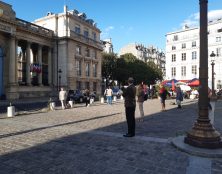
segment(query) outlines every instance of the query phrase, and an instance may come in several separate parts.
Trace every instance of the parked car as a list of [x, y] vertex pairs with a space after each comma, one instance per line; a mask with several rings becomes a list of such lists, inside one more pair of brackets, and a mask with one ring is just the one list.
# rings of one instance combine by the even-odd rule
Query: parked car
[[85, 101], [85, 97], [83, 93], [81, 92], [83, 91], [77, 90], [69, 90], [68, 93], [67, 98], [68, 102], [70, 100], [74, 100], [72, 101], [77, 102], [81, 103]]
[[118, 88], [120, 87], [114, 87], [112, 88], [113, 94], [113, 96], [117, 96], [115, 97], [120, 98], [121, 94], [122, 96], [123, 91], [120, 89]]

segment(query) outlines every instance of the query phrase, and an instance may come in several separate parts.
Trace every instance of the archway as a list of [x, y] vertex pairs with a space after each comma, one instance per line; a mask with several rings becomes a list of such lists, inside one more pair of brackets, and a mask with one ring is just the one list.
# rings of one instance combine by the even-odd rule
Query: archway
[[3, 67], [3, 50], [1, 46], [0, 49], [0, 99], [2, 99], [4, 95], [4, 89], [3, 74], [3, 70], [4, 72]]

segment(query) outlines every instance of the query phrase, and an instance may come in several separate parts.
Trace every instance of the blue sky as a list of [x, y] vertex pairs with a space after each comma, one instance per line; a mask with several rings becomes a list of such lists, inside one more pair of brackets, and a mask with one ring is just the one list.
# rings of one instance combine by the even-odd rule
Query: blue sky
[[[63, 12], [63, 7], [65, 3], [69, 10], [76, 9], [80, 12], [86, 13], [87, 17], [94, 20], [101, 31], [101, 39], [111, 38], [114, 46], [114, 52], [118, 54], [120, 48], [130, 43], [140, 43], [146, 46], [149, 45], [154, 45], [161, 49], [165, 50], [165, 37], [166, 33], [181, 29], [182, 26], [185, 22], [189, 25], [198, 25], [199, 0], [33, 0], [2, 0], [5, 2], [12, 5], [17, 17], [31, 22], [38, 18], [45, 16], [47, 12], [59, 13]], [[209, 19], [220, 17], [222, 17], [222, 0], [208, 0]]]

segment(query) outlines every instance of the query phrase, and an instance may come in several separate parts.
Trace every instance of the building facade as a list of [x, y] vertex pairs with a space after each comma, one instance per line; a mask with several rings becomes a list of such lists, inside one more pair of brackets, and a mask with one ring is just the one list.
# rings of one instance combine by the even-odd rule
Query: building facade
[[111, 38], [103, 40], [102, 39], [103, 47], [103, 52], [108, 53], [114, 53], [113, 50], [113, 45], [111, 39]]
[[61, 80], [59, 86], [67, 87], [69, 89], [88, 89], [99, 94], [101, 90], [101, 53], [103, 49], [100, 39], [100, 31], [97, 27], [95, 22], [91, 19], [87, 19], [86, 13], [81, 13], [76, 10], [68, 10], [66, 5], [64, 7], [64, 12], [58, 14], [48, 13], [45, 17], [35, 20], [34, 23], [41, 26], [49, 29], [53, 31], [58, 38], [57, 46], [58, 50], [57, 67], [60, 71]]
[[163, 73], [164, 78], [165, 76], [165, 53], [159, 49], [153, 46], [150, 46], [146, 47], [141, 44], [132, 43], [125, 46], [120, 49], [119, 55], [121, 55], [129, 53], [133, 54], [136, 57], [140, 60], [147, 62], [151, 61], [155, 63], [162, 71]]
[[[197, 27], [190, 28], [186, 25], [182, 30], [174, 32], [168, 33], [166, 35], [166, 80], [172, 79], [183, 80], [190, 80], [194, 78], [199, 78], [199, 63], [200, 58], [199, 55], [199, 28]], [[208, 56], [208, 86], [211, 87], [212, 81], [212, 67], [211, 65], [212, 57], [210, 57], [211, 53], [214, 52], [216, 56], [214, 57], [215, 63], [214, 70], [215, 76], [215, 88], [222, 88], [222, 19], [219, 19], [215, 21], [210, 21], [208, 25]]]
[[15, 99], [31, 97], [48, 97], [53, 96], [58, 93], [58, 88], [62, 86], [68, 89], [83, 89], [87, 88], [99, 94], [101, 91], [101, 59], [102, 45], [100, 41], [100, 31], [92, 19], [86, 19], [86, 14], [77, 12], [78, 10], [68, 11], [66, 6], [63, 13], [57, 14], [48, 13], [45, 17], [39, 19], [32, 23], [17, 18], [15, 13], [10, 5], [1, 1], [0, 4], [0, 99]]
[[52, 87], [54, 83], [53, 78], [52, 68], [53, 50], [54, 44], [53, 31], [47, 29], [36, 25], [26, 21], [16, 18], [15, 12], [12, 9], [11, 5], [5, 3], [1, 1], [0, 4], [0, 99], [13, 99], [29, 97], [50, 95], [53, 90]]

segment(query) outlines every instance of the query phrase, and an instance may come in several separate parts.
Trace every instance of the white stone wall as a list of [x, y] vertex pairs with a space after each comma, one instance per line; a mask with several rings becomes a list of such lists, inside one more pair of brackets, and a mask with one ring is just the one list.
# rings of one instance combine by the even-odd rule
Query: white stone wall
[[[166, 79], [170, 79], [175, 78], [178, 80], [190, 80], [194, 78], [199, 78], [199, 59], [200, 61], [199, 54], [199, 28], [188, 28], [175, 32], [167, 33], [166, 38]], [[219, 80], [222, 80], [222, 32], [217, 32], [219, 31], [217, 30], [222, 28], [222, 20], [217, 20], [219, 21], [214, 21], [210, 23], [209, 22], [208, 29], [209, 33], [208, 38], [208, 76], [209, 78], [208, 83], [211, 88], [212, 79], [211, 81], [212, 74], [211, 59], [210, 55], [213, 50], [216, 55], [216, 50], [217, 48], [221, 48], [221, 55], [215, 57], [215, 74], [216, 72], [215, 79], [215, 87], [217, 87]], [[182, 77], [181, 74], [181, 66], [186, 66], [186, 76]], [[192, 68], [191, 70], [192, 65], [196, 65], [197, 67], [197, 75], [192, 74]], [[172, 67], [176, 67], [176, 75], [174, 78], [171, 74], [171, 69]], [[197, 52], [197, 59], [193, 60], [192, 59], [192, 54], [193, 50]], [[181, 61], [182, 56], [181, 55], [182, 53], [186, 53], [186, 61]], [[172, 62], [172, 54], [176, 54], [176, 62]], [[196, 40], [196, 47], [192, 47], [192, 42]], [[221, 37], [221, 41], [216, 42], [216, 37]], [[178, 40], [176, 41], [172, 39], [176, 36], [176, 35], [178, 36]], [[186, 44], [186, 48], [182, 49], [182, 44], [184, 43]], [[172, 46], [174, 46], [177, 48], [174, 50], [172, 50]]]

